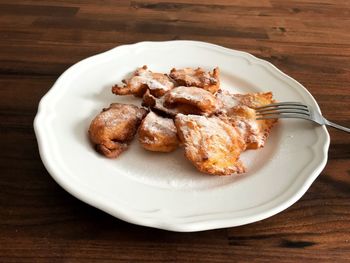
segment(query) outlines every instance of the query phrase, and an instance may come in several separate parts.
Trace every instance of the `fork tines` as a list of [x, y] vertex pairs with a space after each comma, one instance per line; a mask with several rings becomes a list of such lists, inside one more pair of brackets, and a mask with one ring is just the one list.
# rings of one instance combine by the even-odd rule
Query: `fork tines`
[[278, 103], [275, 103], [255, 108], [257, 120], [269, 119], [286, 118], [293, 118], [310, 119], [310, 111], [307, 105], [305, 105], [299, 102], [282, 102]]

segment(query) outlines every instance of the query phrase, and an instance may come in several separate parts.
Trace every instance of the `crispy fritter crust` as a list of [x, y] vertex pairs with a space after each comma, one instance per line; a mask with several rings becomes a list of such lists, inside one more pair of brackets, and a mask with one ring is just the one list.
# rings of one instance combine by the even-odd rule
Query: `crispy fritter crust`
[[194, 86], [205, 89], [213, 94], [219, 89], [220, 85], [219, 76], [220, 72], [218, 67], [215, 67], [212, 72], [207, 72], [200, 68], [195, 69], [191, 68], [177, 69], [173, 68], [170, 73], [170, 77], [174, 79], [179, 85], [186, 86]]
[[103, 109], [101, 113], [96, 116], [91, 123], [88, 131], [90, 140], [94, 144], [97, 151], [109, 158], [117, 158], [121, 153], [127, 149], [128, 143], [132, 140], [141, 121], [147, 112], [146, 110], [133, 105], [128, 104], [112, 103], [109, 108]]
[[277, 121], [276, 119], [262, 120], [256, 120], [255, 108], [275, 102], [271, 92], [263, 93], [232, 94], [226, 91], [219, 91], [216, 95], [217, 97], [222, 103], [221, 113], [220, 118], [230, 122], [237, 130], [244, 139], [247, 145], [247, 149], [257, 149], [263, 147], [270, 133], [271, 129]]
[[[179, 86], [165, 93], [164, 98], [164, 105], [168, 108], [172, 108], [186, 105], [191, 106], [196, 109], [194, 114], [201, 114], [210, 115], [216, 112], [219, 108], [219, 103], [215, 96], [208, 91], [200, 88], [194, 87]], [[185, 111], [181, 113], [186, 113]]]
[[[216, 99], [212, 94], [202, 89], [190, 87], [182, 87], [185, 88], [190, 88], [189, 93], [184, 93], [180, 95], [174, 95], [174, 93], [170, 94], [170, 91], [163, 96], [159, 98], [154, 97], [147, 90], [143, 97], [142, 105], [151, 109], [163, 115], [174, 117], [179, 113], [186, 114], [206, 115], [210, 115], [218, 111], [220, 103]], [[200, 90], [196, 98], [193, 94], [191, 95], [192, 89]], [[176, 91], [180, 87], [178, 87], [173, 89]], [[194, 96], [192, 99], [190, 96]]]
[[149, 151], [164, 152], [169, 152], [174, 151], [178, 147], [179, 143], [177, 136], [177, 130], [174, 123], [173, 119], [167, 118], [162, 117], [152, 112], [149, 112], [142, 122], [139, 128], [138, 133], [138, 139], [142, 147]]
[[175, 86], [174, 82], [165, 74], [159, 73], [154, 73], [148, 69], [146, 65], [142, 67], [137, 69], [134, 74], [130, 79], [126, 80], [122, 86], [116, 85], [112, 87], [112, 92], [117, 95], [133, 95], [137, 97], [142, 97], [148, 89], [153, 96], [159, 97], [163, 95]]
[[110, 158], [116, 158], [126, 149], [138, 129], [138, 140], [142, 147], [149, 151], [162, 152], [171, 152], [180, 146], [184, 145], [186, 158], [201, 172], [216, 175], [226, 175], [245, 172], [245, 167], [239, 159], [241, 153], [247, 149], [257, 149], [264, 146], [271, 129], [277, 121], [276, 119], [264, 120], [256, 120], [256, 108], [275, 102], [271, 92], [261, 93], [235, 94], [220, 90], [219, 67], [208, 72], [201, 68], [195, 68], [172, 69], [169, 75], [150, 71], [146, 66], [137, 69], [129, 79], [123, 81], [124, 85], [116, 85], [112, 88], [112, 92], [117, 95], [133, 95], [137, 97], [142, 97], [142, 105], [153, 111], [147, 114], [146, 110], [133, 105], [114, 103], [100, 113], [91, 123], [89, 130], [89, 136], [97, 151]]
[[177, 128], [179, 137], [185, 146], [185, 155], [195, 166], [199, 171], [210, 174], [217, 175], [228, 175], [234, 173], [241, 173], [245, 172], [245, 168], [239, 159], [240, 154], [245, 148], [245, 143], [234, 127], [217, 117], [209, 117], [194, 115], [188, 115], [178, 114], [175, 119], [175, 124]]
[[181, 112], [176, 108], [172, 108], [170, 109], [165, 107], [164, 104], [164, 96], [160, 98], [157, 98], [152, 95], [147, 90], [143, 97], [142, 104], [142, 106], [144, 106], [155, 111], [164, 115], [164, 114], [168, 116], [175, 117], [175, 115]]

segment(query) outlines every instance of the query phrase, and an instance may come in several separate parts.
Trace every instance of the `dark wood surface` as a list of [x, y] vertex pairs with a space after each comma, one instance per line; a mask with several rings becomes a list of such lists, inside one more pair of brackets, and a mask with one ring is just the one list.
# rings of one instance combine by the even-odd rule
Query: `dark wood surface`
[[0, 7], [0, 196], [0, 262], [110, 262], [114, 261], [137, 262], [157, 261], [168, 262], [249, 262], [253, 261], [284, 262], [318, 261], [323, 262], [350, 262], [350, 135], [330, 128], [331, 142], [327, 166], [313, 185], [298, 202], [284, 212], [263, 221], [240, 227], [192, 233], [175, 233], [128, 224], [87, 205], [74, 198], [56, 184], [45, 169], [39, 157], [37, 144], [32, 125], [40, 98], [47, 92], [60, 74], [71, 65], [82, 59], [122, 44], [151, 40], [191, 39], [205, 41], [248, 52], [271, 62], [307, 87], [317, 100], [326, 118], [350, 127], [350, 1], [313, 0], [281, 1], [274, 0], [236, 1], [223, 0], [213, 1], [168, 0], [164, 1], [81, 1], [26, 0], [20, 1], [0, 0]]

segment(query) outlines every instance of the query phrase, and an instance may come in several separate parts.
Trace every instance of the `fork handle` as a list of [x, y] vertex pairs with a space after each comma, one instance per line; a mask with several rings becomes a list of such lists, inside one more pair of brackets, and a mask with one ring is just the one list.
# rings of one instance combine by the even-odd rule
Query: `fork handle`
[[350, 133], [350, 129], [345, 127], [332, 122], [331, 121], [325, 120], [325, 124], [332, 127], [337, 129], [340, 130]]

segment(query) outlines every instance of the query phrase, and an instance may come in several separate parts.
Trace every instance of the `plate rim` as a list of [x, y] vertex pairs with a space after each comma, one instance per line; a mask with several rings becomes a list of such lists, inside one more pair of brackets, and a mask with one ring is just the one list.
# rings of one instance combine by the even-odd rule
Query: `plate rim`
[[[213, 49], [222, 50], [228, 53], [235, 54], [239, 54], [244, 57], [250, 62], [252, 60], [257, 63], [268, 69], [269, 73], [276, 72], [285, 80], [291, 81], [300, 89], [307, 94], [316, 106], [318, 111], [320, 111], [318, 104], [311, 94], [304, 86], [294, 79], [283, 72], [271, 63], [246, 52], [228, 48], [214, 44], [200, 41], [184, 40], [175, 40], [171, 41], [146, 41], [125, 45], [121, 45], [101, 53], [86, 58], [74, 64], [64, 71], [49, 90], [40, 100], [38, 110], [34, 120], [34, 129], [37, 140], [40, 156], [43, 163], [48, 172], [58, 184], [68, 192], [80, 200], [122, 220], [135, 224], [167, 230], [182, 232], [189, 232], [239, 226], [255, 222], [272, 216], [291, 206], [302, 197], [322, 171], [327, 162], [330, 139], [327, 129], [323, 126], [321, 127], [326, 136], [326, 142], [324, 142], [319, 164], [310, 174], [297, 191], [292, 194], [290, 198], [264, 212], [252, 216], [240, 217], [240, 221], [236, 218], [226, 218], [222, 219], [218, 218], [209, 220], [187, 220], [192, 218], [190, 217], [183, 222], [171, 221], [166, 222], [152, 217], [152, 213], [156, 211], [126, 211], [122, 208], [117, 209], [116, 206], [106, 205], [105, 200], [101, 197], [95, 196], [93, 197], [87, 192], [70, 182], [67, 182], [62, 174], [63, 170], [53, 164], [48, 152], [48, 148], [44, 142], [45, 130], [41, 126], [42, 123], [53, 113], [47, 105], [47, 103], [55, 90], [61, 85], [60, 83], [65, 77], [70, 72], [80, 65], [96, 58], [105, 56], [112, 52], [116, 52], [120, 50], [139, 46], [156, 45], [164, 45], [176, 43], [206, 47]], [[296, 182], [289, 186], [287, 193], [291, 190]]]

